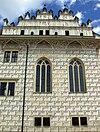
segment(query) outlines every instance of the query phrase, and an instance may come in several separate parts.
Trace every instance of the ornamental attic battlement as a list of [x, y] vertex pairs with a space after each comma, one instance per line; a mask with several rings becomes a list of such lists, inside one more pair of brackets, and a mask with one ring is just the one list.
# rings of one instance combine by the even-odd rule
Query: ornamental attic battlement
[[87, 24], [87, 25], [83, 23], [80, 26], [79, 22], [79, 18], [75, 16], [74, 17], [73, 11], [67, 11], [69, 10], [65, 7], [62, 12], [62, 10], [59, 10], [58, 12], [58, 16], [56, 15], [54, 15], [53, 10], [49, 10], [48, 12], [45, 4], [42, 10], [43, 11], [37, 10], [36, 12], [36, 16], [34, 16], [30, 17], [30, 13], [28, 12], [26, 13], [24, 19], [21, 15], [18, 19], [18, 23], [15, 27], [15, 25], [13, 21], [9, 26], [8, 23], [8, 18], [4, 19], [4, 24], [3, 28], [2, 35], [30, 35], [34, 36], [39, 35], [50, 35], [52, 36], [59, 35], [76, 37], [94, 37], [91, 24], [91, 20], [88, 19]]

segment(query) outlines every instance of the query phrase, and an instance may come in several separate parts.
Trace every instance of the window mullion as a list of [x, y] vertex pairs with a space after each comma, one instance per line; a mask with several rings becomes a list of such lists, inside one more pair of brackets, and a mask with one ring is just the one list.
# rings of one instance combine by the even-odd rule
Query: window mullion
[[10, 53], [10, 63], [12, 60], [12, 50]]

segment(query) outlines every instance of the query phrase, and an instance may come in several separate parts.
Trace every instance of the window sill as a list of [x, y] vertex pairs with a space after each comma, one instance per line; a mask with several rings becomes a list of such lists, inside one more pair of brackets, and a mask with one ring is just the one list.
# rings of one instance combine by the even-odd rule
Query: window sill
[[69, 94], [84, 94], [88, 92], [86, 92], [69, 92]]
[[34, 92], [34, 94], [52, 94], [52, 92]]

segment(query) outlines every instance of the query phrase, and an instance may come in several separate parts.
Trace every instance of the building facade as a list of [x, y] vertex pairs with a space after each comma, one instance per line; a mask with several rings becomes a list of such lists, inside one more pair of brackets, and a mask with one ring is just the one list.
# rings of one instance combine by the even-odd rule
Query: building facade
[[23, 131], [26, 132], [83, 132], [100, 132], [100, 36], [92, 32], [91, 20], [87, 20], [87, 26], [83, 22], [80, 27], [78, 18], [74, 16], [72, 11], [68, 11], [67, 7], [63, 11], [59, 10], [58, 16], [54, 16], [53, 11], [47, 11], [46, 6], [41, 11], [37, 9], [36, 15], [31, 18], [29, 12], [26, 13], [24, 19], [21, 15], [18, 20], [18, 23], [15, 27], [14, 23], [8, 24], [8, 20], [4, 18], [4, 25], [2, 31], [2, 35], [0, 35], [0, 102], [0, 132], [18, 132], [22, 131], [22, 119], [23, 121]]

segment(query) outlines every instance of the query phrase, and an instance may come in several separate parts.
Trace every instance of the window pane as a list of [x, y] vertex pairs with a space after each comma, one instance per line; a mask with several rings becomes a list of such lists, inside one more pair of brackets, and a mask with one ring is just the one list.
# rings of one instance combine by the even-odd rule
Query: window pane
[[70, 92], [74, 92], [73, 81], [73, 75], [72, 66], [69, 66], [69, 74], [70, 86]]
[[79, 92], [79, 87], [78, 74], [78, 68], [76, 64], [74, 67], [74, 72], [75, 84], [75, 92]]
[[37, 65], [36, 70], [36, 92], [39, 92], [40, 90], [40, 65]]
[[83, 75], [83, 70], [82, 66], [79, 67], [80, 79], [80, 88], [81, 92], [85, 92], [84, 81], [85, 81]]
[[50, 118], [48, 117], [44, 117], [43, 120], [43, 126], [50, 126]]
[[5, 82], [1, 82], [0, 85], [0, 94], [1, 96], [4, 95], [2, 96], [6, 95], [6, 87], [7, 83]]
[[87, 118], [85, 117], [80, 117], [80, 124], [82, 125], [86, 125], [87, 127]]
[[41, 92], [45, 92], [45, 65], [42, 65], [42, 70], [41, 83]]
[[79, 126], [79, 118], [77, 117], [72, 117], [72, 125], [75, 126]]
[[8, 95], [10, 96], [14, 96], [15, 83], [13, 82], [9, 82], [8, 87]]
[[48, 64], [47, 69], [47, 92], [50, 92], [50, 66]]
[[41, 117], [35, 117], [35, 126], [41, 126]]
[[11, 61], [13, 62], [17, 62], [18, 55], [18, 51], [12, 51], [12, 57]]
[[8, 51], [5, 51], [4, 58], [4, 62], [9, 62], [10, 60], [10, 53], [12, 52]]

